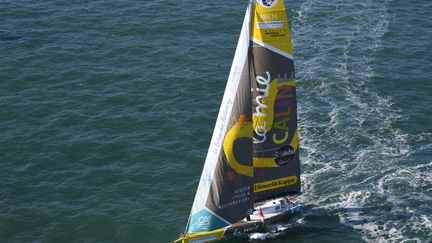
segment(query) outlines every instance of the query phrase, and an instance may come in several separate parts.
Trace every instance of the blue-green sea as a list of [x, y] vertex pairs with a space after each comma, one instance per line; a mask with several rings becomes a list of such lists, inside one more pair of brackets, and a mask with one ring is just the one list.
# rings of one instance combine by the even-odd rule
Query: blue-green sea
[[[0, 0], [0, 242], [169, 242], [176, 239], [185, 228], [222, 98], [246, 8], [247, 1], [216, 1], [168, 0], [136, 1], [128, 0], [60, 1]], [[303, 194], [295, 199], [304, 205], [303, 213], [275, 227], [286, 229], [279, 233], [263, 232], [225, 242], [432, 242], [432, 2], [428, 0], [399, 1], [395, 0], [284, 0], [291, 25], [297, 80]]]

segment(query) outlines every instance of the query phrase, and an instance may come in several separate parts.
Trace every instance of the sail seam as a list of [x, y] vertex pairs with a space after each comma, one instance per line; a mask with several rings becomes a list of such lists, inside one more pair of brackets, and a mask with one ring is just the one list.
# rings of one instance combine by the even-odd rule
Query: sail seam
[[252, 38], [253, 42], [274, 52], [288, 58], [288, 59], [293, 60], [293, 56], [281, 50], [276, 48], [261, 41], [255, 38]]

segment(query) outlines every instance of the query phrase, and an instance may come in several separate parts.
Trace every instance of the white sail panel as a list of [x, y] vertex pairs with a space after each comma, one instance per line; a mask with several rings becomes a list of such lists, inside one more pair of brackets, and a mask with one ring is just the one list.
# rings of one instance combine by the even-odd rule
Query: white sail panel
[[202, 173], [192, 208], [191, 212], [191, 216], [197, 213], [201, 210], [205, 208], [205, 205], [210, 192], [210, 188], [213, 178], [225, 135], [226, 134], [230, 115], [232, 111], [236, 94], [240, 80], [247, 57], [250, 40], [250, 15], [251, 8], [249, 4], [246, 12], [239, 40], [232, 65], [224, 95], [209, 148]]

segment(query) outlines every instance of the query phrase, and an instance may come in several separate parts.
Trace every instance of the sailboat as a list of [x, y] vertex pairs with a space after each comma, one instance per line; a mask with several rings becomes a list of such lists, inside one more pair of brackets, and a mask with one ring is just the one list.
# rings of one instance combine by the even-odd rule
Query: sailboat
[[189, 243], [210, 242], [229, 237], [242, 235], [256, 231], [265, 226], [289, 218], [301, 209], [301, 205], [293, 202], [288, 197], [301, 193], [299, 151], [297, 121], [296, 84], [294, 77], [294, 66], [292, 54], [292, 46], [287, 17], [283, 0], [249, 0], [233, 62], [202, 173], [185, 232], [176, 242]]

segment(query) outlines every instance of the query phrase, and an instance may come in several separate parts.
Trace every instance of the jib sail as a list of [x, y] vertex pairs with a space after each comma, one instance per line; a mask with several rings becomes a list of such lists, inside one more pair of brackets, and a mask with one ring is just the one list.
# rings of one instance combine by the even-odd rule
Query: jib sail
[[251, 4], [249, 4], [246, 14], [224, 95], [209, 149], [193, 205], [186, 232], [204, 232], [222, 228], [243, 219], [253, 207], [253, 166], [252, 162], [253, 152], [252, 139], [251, 88], [250, 84], [248, 55], [250, 48], [250, 26]]

